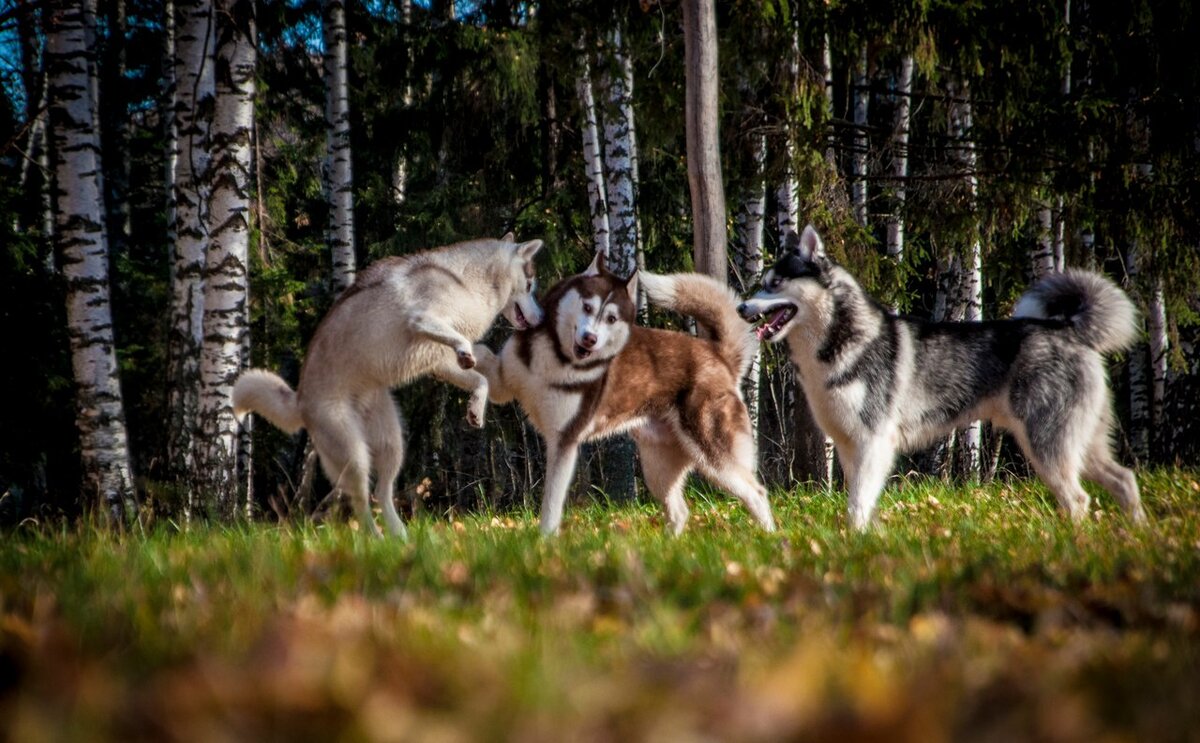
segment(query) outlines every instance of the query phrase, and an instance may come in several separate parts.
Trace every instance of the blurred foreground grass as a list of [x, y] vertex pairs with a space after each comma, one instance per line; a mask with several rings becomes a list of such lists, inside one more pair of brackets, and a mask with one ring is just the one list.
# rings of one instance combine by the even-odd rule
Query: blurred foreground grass
[[667, 538], [654, 506], [571, 507], [560, 538], [541, 540], [530, 512], [415, 521], [409, 543], [368, 541], [346, 526], [250, 526], [119, 537], [83, 530], [26, 529], [6, 534], [0, 552], [0, 736], [13, 740], [715, 740], [1195, 740], [1200, 734], [1200, 485], [1194, 472], [1162, 471], [1139, 476], [1153, 523], [1135, 529], [1101, 496], [1093, 520], [1074, 529], [1056, 514], [1042, 486], [1023, 482], [959, 489], [917, 480], [885, 493], [877, 532], [859, 536], [844, 529], [844, 495], [801, 491], [773, 496], [780, 534], [761, 534], [734, 502], [692, 492], [693, 518], [683, 538]]

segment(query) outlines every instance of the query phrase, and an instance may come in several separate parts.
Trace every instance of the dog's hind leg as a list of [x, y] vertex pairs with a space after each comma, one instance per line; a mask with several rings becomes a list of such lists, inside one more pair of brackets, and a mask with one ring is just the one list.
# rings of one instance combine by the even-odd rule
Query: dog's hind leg
[[355, 510], [361, 528], [374, 536], [382, 536], [372, 516], [369, 500], [369, 484], [370, 454], [364, 430], [364, 423], [352, 404], [346, 403], [320, 403], [307, 406], [305, 420], [327, 475], [335, 488], [348, 495]]
[[381, 506], [385, 523], [391, 535], [407, 538], [407, 531], [396, 510], [394, 499], [394, 483], [402, 466], [404, 453], [403, 429], [399, 415], [389, 391], [384, 389], [379, 391], [368, 405], [366, 424], [376, 478], [375, 499]]
[[1146, 523], [1146, 517], [1141, 501], [1139, 489], [1136, 478], [1133, 472], [1117, 463], [1112, 456], [1105, 435], [1101, 434], [1089, 453], [1083, 476], [1101, 486], [1114, 496], [1128, 516], [1136, 523]]
[[894, 464], [895, 452], [891, 434], [879, 434], [852, 447], [839, 446], [838, 453], [842, 460], [847, 481], [849, 514], [852, 527], [859, 531], [865, 531], [870, 525], [874, 510]]
[[467, 420], [472, 427], [481, 428], [484, 424], [489, 392], [489, 386], [488, 379], [477, 371], [458, 368], [448, 358], [432, 371], [433, 376], [456, 387], [470, 392], [470, 398], [468, 403]]
[[548, 536], [557, 532], [561, 524], [564, 506], [569, 486], [574, 472], [578, 454], [578, 445], [574, 442], [548, 442], [546, 456], [547, 467], [540, 518], [540, 530], [543, 535]]
[[637, 442], [643, 474], [647, 487], [663, 507], [668, 527], [674, 535], [678, 535], [685, 529], [689, 514], [689, 509], [683, 497], [683, 487], [692, 464], [692, 457], [680, 448], [677, 442], [664, 440], [653, 435], [640, 435], [635, 432], [634, 437]]
[[700, 468], [705, 477], [719, 487], [726, 490], [739, 499], [764, 530], [768, 532], [774, 532], [776, 527], [765, 488], [757, 479], [753, 471], [737, 463], [726, 463], [720, 468], [701, 463]]
[[470, 369], [475, 366], [476, 361], [472, 347], [472, 342], [452, 327], [436, 316], [420, 311], [409, 318], [409, 327], [416, 334], [424, 337], [428, 340], [447, 346], [455, 352], [458, 366], [463, 369]]

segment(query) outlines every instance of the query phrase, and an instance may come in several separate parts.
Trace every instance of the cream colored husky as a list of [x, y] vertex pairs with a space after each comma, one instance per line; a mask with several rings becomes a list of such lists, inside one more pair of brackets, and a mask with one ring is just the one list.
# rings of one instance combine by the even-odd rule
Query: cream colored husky
[[474, 369], [473, 342], [482, 338], [501, 311], [518, 331], [539, 325], [543, 314], [534, 297], [535, 272], [532, 260], [542, 245], [541, 239], [516, 244], [511, 232], [502, 238], [468, 241], [409, 256], [381, 259], [365, 269], [335, 303], [311, 339], [295, 392], [274, 372], [254, 368], [242, 374], [234, 387], [233, 402], [238, 420], [253, 411], [288, 433], [307, 428], [331, 483], [350, 497], [362, 527], [380, 536], [371, 514], [368, 490], [369, 473], [375, 471], [376, 495], [390, 533], [403, 536], [406, 531], [393, 503], [393, 484], [403, 460], [403, 429], [389, 390], [429, 374], [471, 393], [466, 420], [473, 426], [482, 427], [488, 396], [488, 380]]

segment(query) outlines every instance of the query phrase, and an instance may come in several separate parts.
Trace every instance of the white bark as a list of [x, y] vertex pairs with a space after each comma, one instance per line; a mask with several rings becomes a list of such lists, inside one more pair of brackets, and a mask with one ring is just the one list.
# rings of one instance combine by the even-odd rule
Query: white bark
[[[822, 38], [821, 56], [824, 85], [825, 109], [827, 120], [831, 121], [833, 116], [833, 104], [834, 91], [832, 53], [831, 43], [829, 34], [825, 33]], [[798, 32], [793, 28], [791, 56], [789, 62], [792, 74], [793, 85], [798, 84], [800, 55]], [[831, 166], [836, 167], [836, 150], [832, 129], [826, 134], [825, 160]]]
[[914, 67], [913, 55], [909, 53], [902, 58], [896, 89], [897, 103], [895, 123], [891, 140], [892, 158], [893, 197], [894, 201], [892, 211], [888, 219], [886, 235], [886, 248], [888, 257], [898, 264], [903, 258], [905, 230], [904, 212], [907, 194], [906, 185], [908, 174], [908, 149], [911, 124], [911, 103]]
[[201, 357], [200, 411], [204, 438], [199, 480], [210, 488], [216, 513], [228, 519], [236, 510], [238, 427], [232, 411], [232, 386], [243, 367], [243, 351], [248, 331], [248, 295], [247, 272], [251, 199], [252, 139], [256, 67], [254, 0], [217, 0], [216, 7], [220, 21], [219, 46], [216, 51], [216, 92], [211, 137], [214, 174], [208, 219], [209, 246], [204, 277], [203, 351]]
[[637, 185], [637, 150], [633, 104], [633, 78], [632, 61], [624, 46], [621, 27], [617, 23], [609, 33], [608, 46], [612, 56], [612, 64], [602, 65], [601, 86], [605, 95], [604, 126], [604, 164], [606, 175], [606, 191], [610, 232], [608, 257], [610, 269], [619, 275], [626, 276], [636, 268], [639, 241], [636, 203]]
[[48, 5], [53, 17], [47, 37], [46, 60], [49, 90], [50, 124], [57, 189], [55, 196], [55, 239], [63, 261], [73, 371], [77, 387], [77, 419], [87, 491], [98, 498], [96, 504], [111, 522], [120, 525], [136, 514], [122, 399], [113, 334], [103, 191], [101, 181], [100, 140], [93, 98], [94, 48], [89, 46], [86, 14], [81, 4], [58, 0]]
[[869, 97], [867, 47], [864, 42], [860, 48], [854, 75], [853, 115], [854, 121], [853, 151], [851, 161], [851, 202], [855, 220], [861, 226], [868, 227], [868, 214], [867, 210], [868, 192], [866, 179], [869, 143], [867, 126]]
[[[206, 219], [208, 164], [208, 131], [213, 93], [213, 10], [211, 0], [175, 0], [175, 84], [174, 114], [177, 150], [173, 194], [175, 214], [171, 280], [170, 332], [168, 342], [169, 413], [168, 430], [168, 458], [173, 477], [184, 477], [193, 471], [195, 463], [194, 440], [198, 425], [198, 396], [204, 308], [203, 277], [208, 240]], [[190, 507], [185, 506], [185, 518], [190, 517]]]
[[1039, 279], [1055, 271], [1055, 253], [1052, 234], [1053, 230], [1053, 214], [1049, 201], [1044, 198], [1039, 201], [1036, 217], [1038, 226], [1037, 237], [1030, 255], [1031, 267], [1034, 279]]
[[[972, 110], [970, 90], [967, 82], [950, 85], [949, 131], [951, 139], [956, 142], [959, 162], [968, 196], [968, 207], [974, 215], [978, 193], [978, 180], [976, 174], [976, 154], [972, 131]], [[963, 319], [967, 321], [982, 321], [981, 244], [977, 229], [972, 229], [972, 234], [963, 263], [961, 290], [964, 312]], [[978, 478], [980, 471], [981, 424], [976, 420], [965, 428], [959, 440], [964, 468], [971, 477]]]
[[[411, 31], [412, 17], [412, 0], [400, 0], [400, 6], [403, 42], [405, 49], [406, 69], [402, 86], [401, 103], [406, 112], [411, 108], [413, 100], [412, 70], [414, 58], [412, 46], [413, 35]], [[394, 202], [398, 207], [406, 202], [408, 191], [409, 165], [406, 150], [402, 142], [396, 153], [392, 171], [392, 193]]]
[[[1148, 460], [1150, 451], [1150, 434], [1152, 403], [1151, 383], [1148, 379], [1148, 346], [1140, 341], [1130, 350], [1128, 357], [1130, 393], [1130, 427], [1129, 440], [1132, 453], [1139, 464], [1144, 463]], [[1136, 287], [1140, 271], [1140, 246], [1135, 240], [1128, 247], [1125, 257], [1125, 266], [1127, 278], [1126, 286], [1127, 290], [1132, 290]]]
[[1163, 283], [1161, 278], [1155, 278], [1148, 305], [1146, 318], [1148, 335], [1151, 376], [1151, 426], [1154, 431], [1161, 432], [1165, 424], [1163, 413], [1165, 405], [1165, 395], [1168, 366], [1169, 339]]
[[[753, 134], [753, 173], [751, 186], [735, 219], [735, 264], [738, 280], [737, 289], [742, 295], [749, 292], [760, 282], [763, 268], [764, 226], [765, 222], [766, 196], [765, 166], [767, 153], [767, 139], [764, 133]], [[756, 349], [744, 380], [745, 399], [756, 442], [758, 437], [760, 386], [761, 349]]]
[[727, 240], [726, 211], [719, 142], [719, 80], [715, 0], [684, 0], [686, 92], [685, 113], [688, 175], [693, 219], [694, 261], [696, 271], [725, 282], [727, 278]]
[[610, 253], [610, 238], [609, 217], [603, 163], [601, 155], [601, 146], [596, 117], [596, 107], [592, 83], [589, 59], [584, 40], [581, 36], [577, 49], [580, 69], [576, 81], [576, 89], [583, 116], [583, 153], [589, 205], [591, 213], [593, 252], [602, 252], [607, 257]]
[[324, 59], [326, 140], [325, 171], [329, 212], [326, 240], [332, 259], [332, 282], [334, 293], [339, 294], [353, 283], [356, 272], [354, 214], [348, 87], [347, 43], [344, 0], [323, 0], [323, 37], [325, 49]]

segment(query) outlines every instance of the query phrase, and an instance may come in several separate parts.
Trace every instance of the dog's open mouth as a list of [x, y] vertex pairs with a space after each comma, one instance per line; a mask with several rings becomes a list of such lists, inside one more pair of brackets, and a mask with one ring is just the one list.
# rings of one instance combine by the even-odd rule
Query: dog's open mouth
[[[768, 320], [755, 329], [755, 334], [760, 341], [769, 341], [775, 338], [784, 327], [793, 319], [797, 312], [797, 306], [790, 304], [786, 304], [775, 310]], [[757, 321], [763, 318], [765, 314], [753, 319]]]
[[584, 347], [577, 343], [574, 348], [574, 352], [576, 359], [581, 361], [586, 359], [592, 355], [593, 351]]
[[514, 305], [515, 313], [515, 321], [514, 325], [517, 330], [522, 330], [529, 329], [531, 325], [521, 309], [520, 304]]

